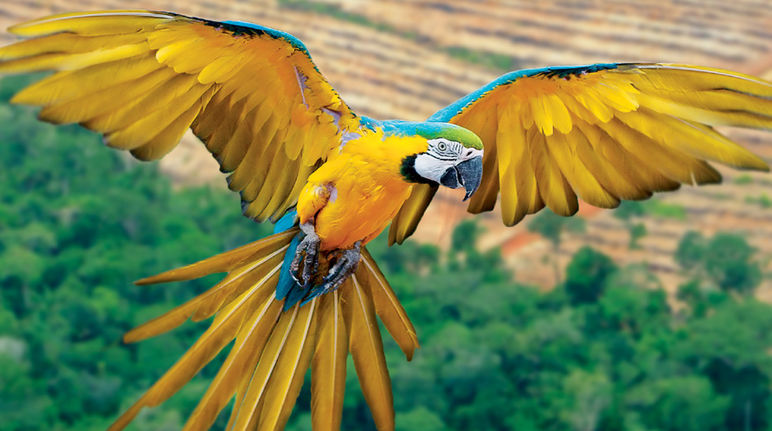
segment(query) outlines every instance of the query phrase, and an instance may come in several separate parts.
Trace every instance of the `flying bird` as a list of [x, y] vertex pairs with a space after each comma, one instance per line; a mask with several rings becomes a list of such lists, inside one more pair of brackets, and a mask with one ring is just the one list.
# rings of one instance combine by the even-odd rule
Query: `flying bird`
[[713, 129], [717, 125], [772, 130], [772, 82], [730, 71], [676, 64], [616, 63], [523, 70], [505, 74], [419, 122], [373, 119], [356, 114], [331, 86], [313, 62], [305, 45], [290, 34], [246, 22], [206, 20], [167, 12], [130, 10], [62, 14], [15, 25], [8, 31], [26, 39], [0, 49], [0, 73], [54, 72], [16, 94], [12, 102], [40, 106], [40, 119], [57, 124], [76, 123], [102, 134], [107, 146], [128, 151], [139, 160], [157, 160], [172, 150], [189, 127], [216, 158], [231, 190], [240, 194], [244, 216], [261, 222], [269, 219], [276, 227], [273, 235], [205, 260], [138, 281], [147, 284], [187, 280], [215, 273], [228, 274], [210, 290], [125, 334], [124, 342], [136, 342], [168, 331], [189, 320], [215, 319], [198, 340], [141, 398], [111, 425], [112, 430], [123, 429], [143, 407], [157, 406], [175, 393], [234, 339], [229, 354], [187, 422], [185, 430], [206, 430], [234, 397], [228, 429], [282, 430], [300, 392], [306, 370], [311, 367], [311, 416], [315, 431], [340, 429], [347, 359], [349, 352], [378, 431], [395, 429], [392, 393], [376, 315], [409, 359], [419, 345], [414, 327], [365, 245], [389, 225], [389, 243], [402, 243], [415, 229], [439, 187], [464, 190], [470, 213], [491, 211], [498, 200], [504, 225], [512, 225], [545, 207], [565, 217], [578, 211], [578, 198], [597, 207], [614, 208], [623, 200], [647, 199], [653, 192], [675, 190], [682, 184], [720, 183], [721, 177], [709, 161], [744, 169], [768, 170], [767, 163]]

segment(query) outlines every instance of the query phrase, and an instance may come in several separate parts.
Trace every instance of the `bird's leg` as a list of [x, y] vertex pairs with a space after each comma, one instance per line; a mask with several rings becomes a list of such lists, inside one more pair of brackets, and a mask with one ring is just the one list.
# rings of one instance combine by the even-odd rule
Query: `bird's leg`
[[[313, 223], [310, 221], [299, 226], [301, 230], [305, 235], [298, 245], [295, 255], [290, 267], [290, 272], [294, 280], [304, 288], [310, 287], [313, 282], [313, 278], [317, 271], [318, 267], [318, 253], [321, 240], [315, 231]], [[299, 274], [299, 268], [301, 260], [303, 261], [303, 269], [302, 274]]]
[[335, 263], [330, 269], [324, 278], [322, 288], [325, 293], [336, 289], [351, 275], [355, 272], [361, 257], [361, 241], [357, 241], [351, 249], [343, 250], [340, 254]]

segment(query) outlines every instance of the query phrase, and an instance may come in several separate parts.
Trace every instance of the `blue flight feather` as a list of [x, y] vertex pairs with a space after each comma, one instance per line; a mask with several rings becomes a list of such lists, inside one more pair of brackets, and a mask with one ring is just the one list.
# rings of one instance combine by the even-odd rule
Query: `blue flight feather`
[[274, 224], [274, 228], [273, 232], [274, 234], [286, 231], [293, 227], [297, 224], [297, 212], [294, 208], [293, 210], [289, 211], [283, 216]]
[[313, 287], [308, 294], [308, 296], [301, 302], [301, 306], [302, 306], [309, 302], [316, 297], [326, 292], [326, 289], [323, 289], [324, 285], [319, 285], [314, 287]]
[[[295, 284], [293, 288], [289, 292], [287, 296], [283, 308], [284, 312], [289, 309], [304, 298], [308, 292], [308, 290], [304, 289], [299, 285]], [[315, 286], [312, 290], [317, 288]], [[305, 302], [302, 303], [305, 304]]]
[[282, 300], [294, 289], [300, 287], [291, 275], [290, 268], [291, 264], [296, 252], [296, 250], [301, 239], [302, 232], [298, 232], [291, 242], [285, 254], [276, 288], [275, 294], [276, 300]]
[[[290, 291], [295, 287], [300, 287], [291, 276], [290, 270], [290, 266], [301, 238], [302, 232], [298, 232], [291, 242], [285, 254], [276, 288], [275, 295], [277, 300], [281, 300], [285, 298]], [[297, 222], [297, 210], [292, 210], [287, 213], [274, 224], [274, 234], [285, 231], [295, 226]]]

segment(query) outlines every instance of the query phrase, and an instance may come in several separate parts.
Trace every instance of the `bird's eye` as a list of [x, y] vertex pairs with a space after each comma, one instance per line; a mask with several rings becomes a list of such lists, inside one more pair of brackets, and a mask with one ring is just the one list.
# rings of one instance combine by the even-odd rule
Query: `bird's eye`
[[447, 149], [447, 144], [444, 142], [439, 142], [437, 146], [438, 150], [441, 151], [446, 151]]

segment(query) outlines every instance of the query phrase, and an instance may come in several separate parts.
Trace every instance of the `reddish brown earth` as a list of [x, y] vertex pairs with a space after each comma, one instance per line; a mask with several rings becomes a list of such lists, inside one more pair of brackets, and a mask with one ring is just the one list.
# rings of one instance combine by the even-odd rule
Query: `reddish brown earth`
[[[318, 65], [353, 108], [363, 114], [381, 118], [421, 119], [460, 96], [493, 79], [499, 72], [450, 57], [446, 49], [457, 47], [511, 58], [512, 68], [605, 61], [649, 61], [685, 63], [727, 68], [772, 78], [772, 11], [767, 0], [595, 1], [516, 1], [360, 0], [338, 1], [318, 0], [392, 29], [386, 32], [327, 16], [279, 7], [274, 1], [231, 1], [42, 0], [0, 3], [0, 26], [62, 11], [125, 8], [163, 9], [215, 19], [241, 19], [292, 32], [306, 43]], [[581, 212], [588, 220], [586, 233], [566, 236], [555, 258], [563, 266], [577, 248], [587, 244], [610, 255], [621, 264], [642, 263], [654, 270], [663, 286], [672, 292], [682, 279], [671, 256], [681, 236], [691, 228], [710, 235], [723, 230], [743, 233], [758, 248], [767, 271], [772, 273], [772, 209], [746, 200], [765, 196], [772, 199], [772, 175], [751, 173], [749, 184], [735, 184], [733, 180], [743, 173], [723, 169], [725, 185], [689, 188], [661, 197], [665, 202], [685, 207], [685, 220], [649, 216], [644, 221], [649, 234], [640, 241], [641, 249], [629, 251], [627, 229], [608, 212], [586, 207]], [[488, 229], [481, 241], [481, 247], [500, 246], [519, 280], [544, 286], [554, 283], [549, 244], [520, 225], [512, 228], [503, 228], [495, 212], [476, 217]], [[222, 181], [213, 160], [191, 136], [161, 166], [180, 184]], [[432, 205], [415, 238], [446, 245], [453, 226], [467, 216], [458, 196], [447, 191]], [[731, 130], [729, 135], [772, 162], [772, 134]], [[772, 278], [767, 277], [759, 294], [772, 300]], [[0, 42], [12, 41], [9, 35], [2, 35]]]

